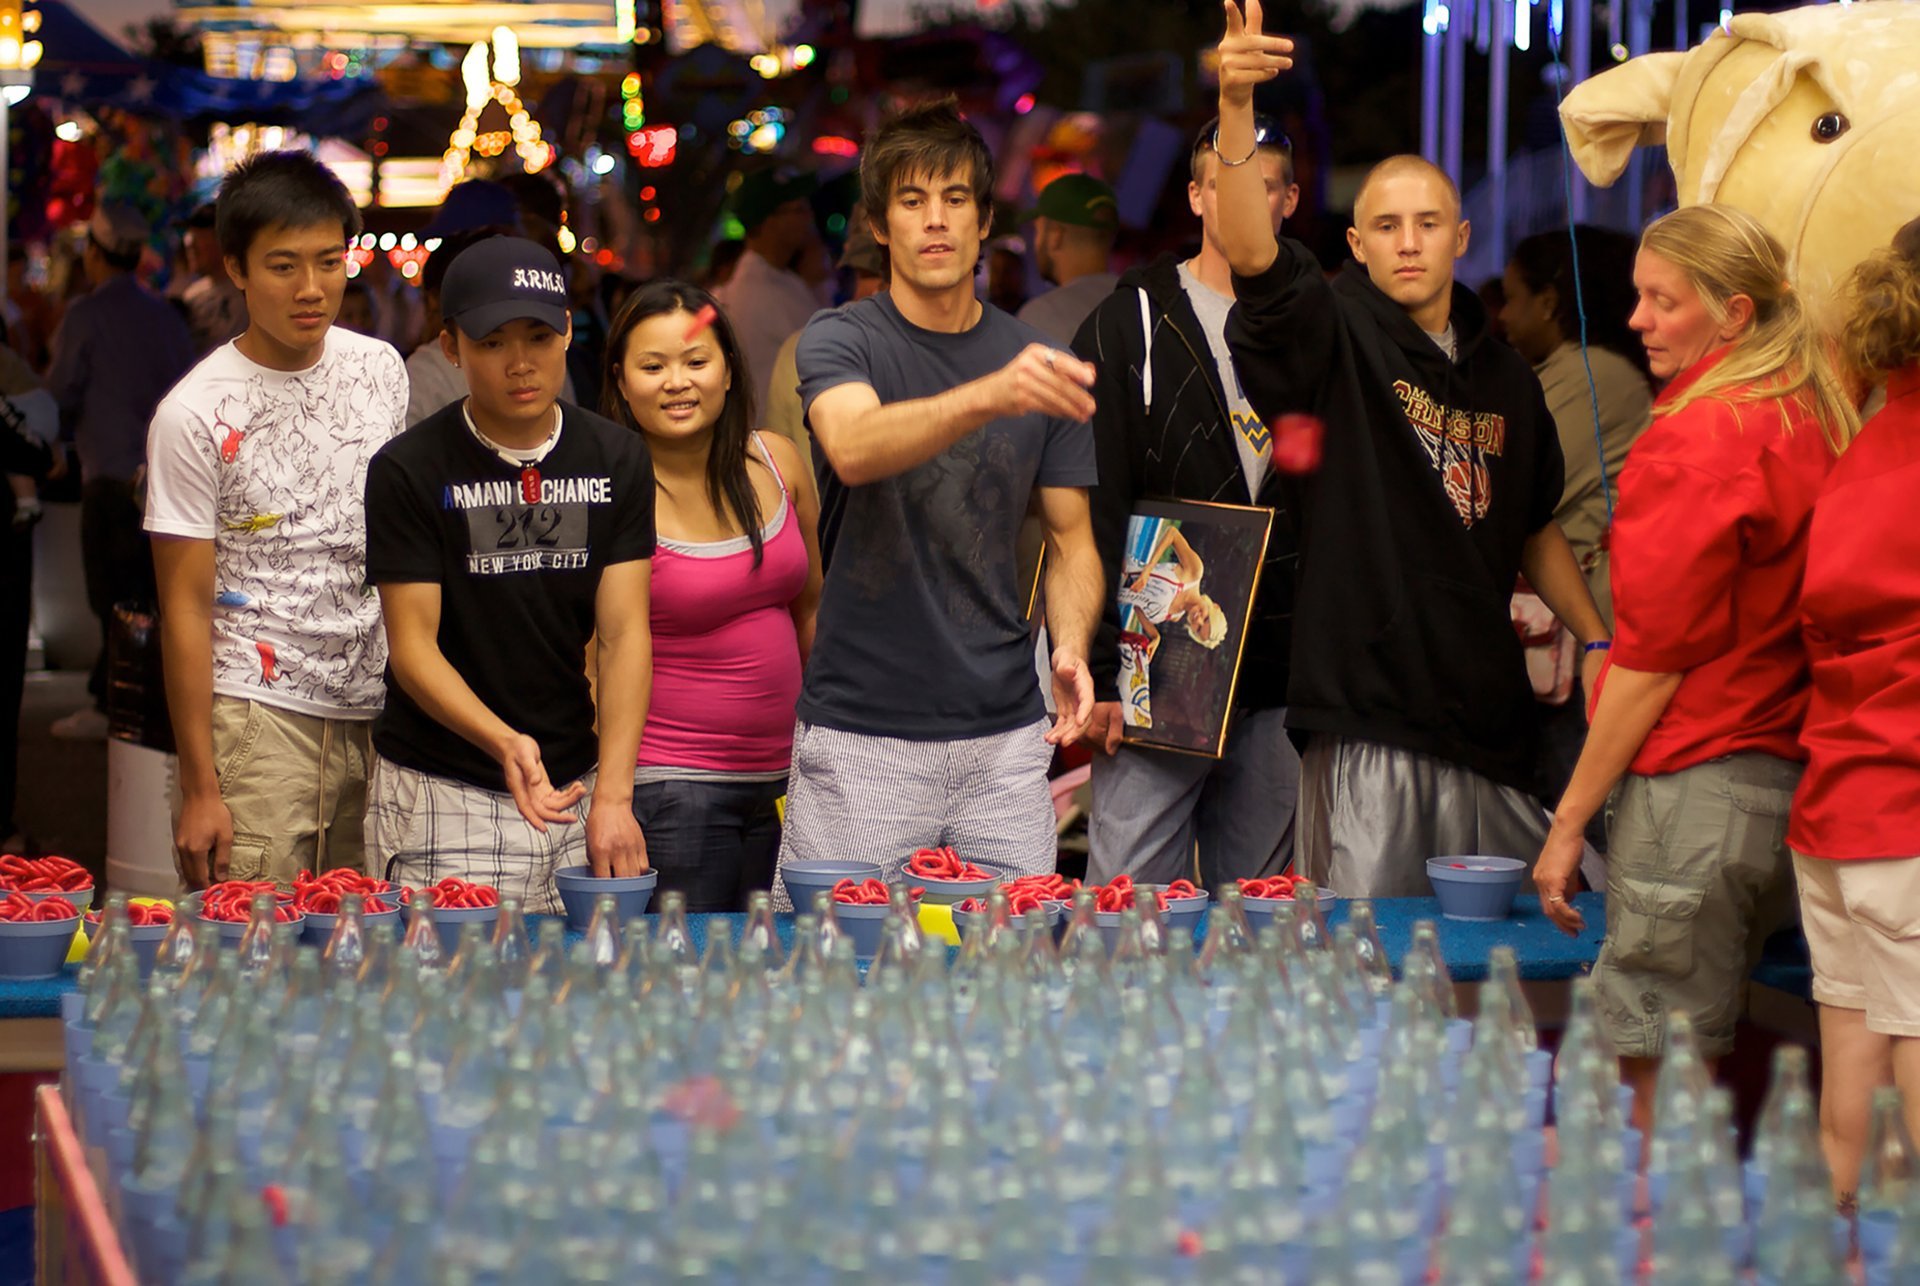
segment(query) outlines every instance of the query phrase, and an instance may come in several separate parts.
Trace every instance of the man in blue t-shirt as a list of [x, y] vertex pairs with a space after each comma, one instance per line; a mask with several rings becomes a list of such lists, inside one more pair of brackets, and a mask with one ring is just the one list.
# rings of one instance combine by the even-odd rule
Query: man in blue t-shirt
[[[798, 713], [782, 860], [852, 857], [889, 863], [922, 846], [953, 845], [963, 858], [995, 861], [1026, 871], [1051, 871], [1055, 860], [1053, 812], [1045, 778], [1054, 746], [1078, 737], [1092, 710], [1092, 688], [1085, 658], [1102, 599], [1103, 572], [1091, 535], [1086, 489], [1097, 481], [1091, 432], [1093, 368], [973, 294], [974, 270], [991, 227], [992, 159], [983, 141], [950, 100], [908, 110], [884, 122], [869, 141], [861, 171], [862, 201], [892, 267], [889, 291], [813, 318], [796, 352], [803, 407], [821, 454], [847, 489], [843, 523], [825, 585]], [[1049, 728], [1034, 670], [1016, 563], [1017, 530], [1030, 508], [1042, 519], [1048, 552], [1045, 588], [1057, 716]]]

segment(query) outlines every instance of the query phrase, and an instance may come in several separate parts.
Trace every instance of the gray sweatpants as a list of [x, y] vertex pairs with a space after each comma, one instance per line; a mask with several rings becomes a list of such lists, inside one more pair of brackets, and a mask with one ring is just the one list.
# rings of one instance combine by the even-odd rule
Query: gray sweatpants
[[[1052, 722], [1045, 719], [1002, 733], [953, 741], [919, 741], [868, 735], [801, 723], [796, 727], [779, 864], [795, 860], [856, 859], [891, 866], [920, 847], [952, 845], [963, 859], [995, 862], [1025, 873], [1052, 873], [1057, 862], [1057, 839], [1047, 775], [1054, 749], [1043, 739]], [[775, 909], [789, 910], [782, 881], [774, 884]]]
[[1200, 883], [1215, 890], [1236, 879], [1279, 874], [1293, 857], [1300, 760], [1286, 734], [1284, 708], [1236, 712], [1223, 756], [1215, 760], [1168, 751], [1123, 746], [1111, 757], [1096, 752], [1092, 766], [1089, 879], [1101, 884], [1122, 873], [1140, 882], [1164, 883], [1195, 876], [1194, 854], [1197, 843]]
[[1315, 734], [1302, 759], [1300, 798], [1299, 873], [1344, 897], [1433, 897], [1424, 862], [1431, 857], [1473, 855], [1511, 857], [1531, 864], [1538, 858], [1551, 820], [1539, 801], [1533, 796], [1436, 757], [1368, 741]]

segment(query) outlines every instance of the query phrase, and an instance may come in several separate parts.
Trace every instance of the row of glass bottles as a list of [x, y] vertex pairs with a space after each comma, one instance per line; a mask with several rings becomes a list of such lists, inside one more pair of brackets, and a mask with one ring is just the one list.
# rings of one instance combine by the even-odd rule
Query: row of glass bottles
[[[506, 906], [491, 938], [469, 925], [450, 959], [423, 914], [401, 939], [346, 908], [326, 950], [299, 949], [262, 919], [233, 950], [218, 950], [195, 925], [174, 930], [145, 982], [113, 906], [85, 968], [82, 1011], [68, 1029], [78, 1100], [143, 1280], [493, 1281], [534, 1270], [587, 1282], [645, 1273], [712, 1280], [1058, 1280], [1417, 1281], [1437, 1262], [1446, 1281], [1525, 1280], [1536, 1251], [1554, 1282], [1630, 1280], [1638, 1264], [1621, 1199], [1639, 1147], [1622, 1125], [1612, 1060], [1581, 983], [1555, 1075], [1562, 1157], [1548, 1184], [1542, 1126], [1549, 1078], [1510, 951], [1497, 953], [1472, 1024], [1452, 1016], [1453, 987], [1427, 925], [1393, 983], [1363, 903], [1335, 931], [1289, 907], [1256, 937], [1230, 893], [1214, 911], [1202, 953], [1169, 953], [1151, 904], [1129, 915], [1111, 955], [1095, 933], [1052, 934], [999, 917], [949, 964], [900, 906], [865, 983], [830, 917], [800, 916], [789, 952], [766, 904], [757, 902], [739, 941], [716, 933], [701, 954], [682, 912], [669, 902], [653, 929], [615, 923], [608, 900], [572, 946], [555, 920], [530, 943], [516, 907]], [[1687, 1070], [1682, 1032], [1656, 1132], [1656, 1261], [1717, 1281], [1697, 1229], [1746, 1227], [1722, 1109]], [[1826, 1184], [1778, 1121], [1769, 1128], [1768, 1213], [1814, 1206], [1804, 1192]], [[1761, 1237], [1761, 1266], [1781, 1281], [1810, 1280]], [[1883, 1201], [1900, 1231], [1907, 1197]]]

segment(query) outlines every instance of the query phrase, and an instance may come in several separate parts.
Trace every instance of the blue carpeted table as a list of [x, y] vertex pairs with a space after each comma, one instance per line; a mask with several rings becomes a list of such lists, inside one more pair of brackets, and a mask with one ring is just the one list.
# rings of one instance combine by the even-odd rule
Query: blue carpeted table
[[[1476, 981], [1485, 977], [1487, 957], [1494, 946], [1504, 944], [1514, 948], [1524, 980], [1563, 981], [1586, 972], [1596, 958], [1604, 931], [1604, 899], [1597, 893], [1584, 893], [1574, 899], [1588, 923], [1580, 938], [1567, 938], [1544, 917], [1534, 896], [1520, 896], [1507, 920], [1489, 923], [1455, 922], [1441, 917], [1437, 900], [1430, 898], [1380, 899], [1374, 902], [1380, 938], [1390, 957], [1397, 962], [1409, 946], [1412, 922], [1423, 918], [1435, 920], [1443, 953], [1455, 981]], [[57, 1017], [60, 994], [76, 987], [75, 971], [70, 967], [60, 978], [33, 982], [0, 981], [0, 1020]], [[734, 915], [689, 915], [687, 924], [696, 947], [703, 951], [711, 926], [720, 924], [736, 935], [743, 917]], [[776, 917], [783, 945], [792, 946], [792, 916]], [[1344, 920], [1344, 903], [1336, 902], [1328, 919], [1329, 927]], [[530, 928], [537, 932], [538, 917], [530, 917]]]

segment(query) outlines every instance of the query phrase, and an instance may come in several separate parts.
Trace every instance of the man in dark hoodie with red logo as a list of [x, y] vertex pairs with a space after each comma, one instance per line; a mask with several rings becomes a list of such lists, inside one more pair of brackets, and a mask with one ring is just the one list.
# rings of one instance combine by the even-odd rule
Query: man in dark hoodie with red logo
[[1590, 682], [1609, 640], [1554, 513], [1563, 487], [1563, 460], [1541, 387], [1523, 358], [1489, 335], [1485, 307], [1452, 277], [1470, 236], [1453, 182], [1420, 157], [1393, 157], [1373, 169], [1355, 201], [1351, 262], [1330, 285], [1307, 247], [1272, 233], [1257, 172], [1244, 163], [1256, 153], [1252, 89], [1290, 66], [1291, 41], [1261, 34], [1259, 0], [1247, 0], [1246, 20], [1231, 0], [1221, 49], [1218, 208], [1237, 301], [1226, 333], [1251, 404], [1270, 422], [1284, 412], [1308, 412], [1325, 423], [1325, 456], [1305, 491], [1289, 688], [1288, 727], [1305, 735], [1296, 868], [1348, 897], [1427, 895], [1426, 857], [1474, 854], [1534, 858], [1549, 820], [1531, 793], [1536, 712], [1508, 602], [1519, 572], [1583, 645]]

